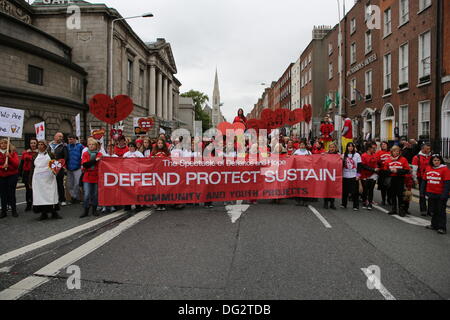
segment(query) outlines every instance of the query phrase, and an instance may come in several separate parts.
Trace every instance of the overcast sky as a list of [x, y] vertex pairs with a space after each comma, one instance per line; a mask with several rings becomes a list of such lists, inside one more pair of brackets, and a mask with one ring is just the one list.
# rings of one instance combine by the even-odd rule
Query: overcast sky
[[[311, 40], [311, 33], [314, 25], [334, 25], [338, 23], [337, 0], [280, 0], [274, 1], [256, 0], [105, 0], [106, 5], [117, 9], [123, 17], [137, 15], [151, 11], [156, 17], [129, 20], [129, 24], [144, 41], [152, 41], [158, 38], [164, 38], [171, 44], [178, 70], [177, 78], [182, 82], [181, 93], [194, 89], [205, 93], [211, 98], [213, 90], [215, 69], [218, 69], [221, 98], [223, 103], [222, 112], [229, 122], [233, 120], [238, 108], [243, 107], [246, 112], [250, 112], [265, 88], [260, 83], [269, 83], [274, 80], [278, 80], [289, 64], [297, 60], [301, 52]], [[355, 0], [346, 0], [347, 12], [351, 7]]]

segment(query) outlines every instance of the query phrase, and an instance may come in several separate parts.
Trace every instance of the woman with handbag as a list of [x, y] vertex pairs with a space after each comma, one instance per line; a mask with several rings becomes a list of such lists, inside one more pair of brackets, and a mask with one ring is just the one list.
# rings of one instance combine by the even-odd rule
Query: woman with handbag
[[[408, 163], [407, 159], [401, 156], [401, 150], [399, 146], [394, 146], [391, 150], [391, 158], [386, 161], [383, 170], [390, 175], [386, 178], [389, 183], [388, 193], [392, 201], [392, 209], [389, 213], [389, 215], [394, 215], [398, 214], [402, 217], [406, 216], [403, 206], [403, 196], [404, 192], [405, 176], [411, 172], [411, 169]], [[385, 180], [385, 186], [387, 185]]]

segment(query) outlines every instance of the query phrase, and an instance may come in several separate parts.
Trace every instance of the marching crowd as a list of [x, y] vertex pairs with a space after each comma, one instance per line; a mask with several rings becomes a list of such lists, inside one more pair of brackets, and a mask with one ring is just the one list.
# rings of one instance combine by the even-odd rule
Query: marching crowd
[[[13, 217], [18, 217], [16, 205], [16, 187], [20, 176], [26, 188], [26, 211], [33, 211], [40, 214], [40, 220], [53, 219], [62, 219], [58, 212], [69, 203], [66, 198], [66, 187], [71, 200], [69, 204], [78, 204], [82, 201], [84, 209], [81, 218], [87, 217], [91, 213], [95, 216], [105, 213], [114, 212], [117, 208], [110, 207], [98, 208], [98, 163], [104, 157], [141, 158], [164, 158], [173, 157], [194, 158], [209, 150], [211, 155], [232, 158], [238, 157], [238, 150], [245, 150], [245, 155], [256, 154], [259, 159], [269, 157], [276, 153], [280, 158], [292, 156], [306, 156], [314, 154], [339, 154], [338, 145], [327, 136], [310, 141], [296, 137], [281, 136], [277, 139], [258, 136], [258, 143], [251, 144], [247, 136], [243, 149], [238, 143], [212, 139], [202, 141], [193, 139], [189, 148], [181, 137], [172, 141], [162, 133], [156, 140], [145, 136], [132, 141], [121, 135], [118, 140], [108, 144], [105, 150], [100, 141], [90, 137], [85, 146], [78, 142], [77, 137], [69, 135], [67, 144], [63, 142], [64, 137], [62, 133], [56, 133], [52, 142], [39, 141], [32, 139], [20, 158], [13, 145], [8, 143], [6, 139], [0, 140], [0, 170], [1, 218], [6, 218], [9, 206]], [[432, 153], [430, 145], [423, 144], [419, 153], [406, 152], [413, 149], [408, 141], [391, 147], [387, 142], [365, 141], [356, 144], [349, 139], [345, 127], [341, 136], [347, 140], [343, 143], [343, 191], [340, 208], [346, 209], [350, 200], [355, 211], [361, 209], [372, 210], [374, 203], [374, 191], [376, 187], [381, 193], [382, 205], [391, 207], [389, 214], [405, 217], [408, 213], [414, 185], [420, 190], [420, 211], [423, 216], [432, 216], [432, 223], [427, 228], [445, 235], [447, 230], [446, 208], [450, 190], [450, 171], [440, 155]], [[56, 174], [49, 169], [50, 160], [60, 161], [64, 168]], [[324, 208], [336, 210], [335, 199], [324, 199]], [[296, 198], [297, 205], [306, 206], [308, 202], [316, 200], [305, 198]], [[242, 111], [235, 120], [246, 124]], [[165, 212], [166, 206], [158, 205], [156, 209]], [[131, 211], [131, 203], [123, 209]], [[141, 210], [142, 206], [136, 206], [135, 212]], [[206, 203], [206, 207], [212, 207], [213, 203]], [[84, 197], [79, 196], [82, 188]], [[332, 129], [327, 127], [327, 133]], [[177, 208], [184, 208], [178, 204]]]

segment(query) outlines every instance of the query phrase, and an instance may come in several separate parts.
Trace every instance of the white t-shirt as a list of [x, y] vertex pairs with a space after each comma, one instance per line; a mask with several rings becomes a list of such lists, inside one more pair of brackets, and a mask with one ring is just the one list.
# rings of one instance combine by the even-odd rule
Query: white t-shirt
[[362, 162], [361, 157], [359, 153], [354, 153], [356, 154], [349, 154], [344, 164], [343, 175], [344, 178], [356, 178], [357, 176], [357, 170], [358, 164]]
[[301, 156], [312, 155], [310, 151], [306, 149], [302, 150], [303, 149], [299, 149], [295, 151], [293, 155], [296, 156]]
[[123, 157], [124, 158], [142, 158], [144, 157], [143, 154], [139, 151], [132, 152], [128, 151], [130, 152], [125, 153]]

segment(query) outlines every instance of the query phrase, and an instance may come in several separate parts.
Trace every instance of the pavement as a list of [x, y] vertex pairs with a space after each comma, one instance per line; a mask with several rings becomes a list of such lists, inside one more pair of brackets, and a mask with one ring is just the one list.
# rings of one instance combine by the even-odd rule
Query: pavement
[[[131, 217], [120, 212], [115, 215], [97, 218], [79, 219], [82, 209], [79, 205], [64, 207], [61, 212], [63, 220], [39, 222], [36, 215], [23, 212], [24, 204], [19, 205], [19, 218], [0, 219], [0, 299], [49, 300], [111, 299], [118, 300], [138, 299], [241, 300], [316, 300], [446, 300], [450, 299], [450, 236], [438, 234], [423, 227], [429, 223], [429, 218], [420, 217], [417, 203], [413, 202], [411, 208], [412, 215], [406, 219], [387, 215], [382, 208], [372, 211], [324, 210], [321, 202], [313, 202], [310, 207], [297, 207], [292, 200], [284, 200], [279, 206], [264, 200], [255, 205], [240, 204], [229, 206], [219, 203], [212, 209], [190, 206], [183, 210], [170, 210], [164, 213], [147, 210]], [[74, 281], [69, 265], [80, 269], [80, 288], [70, 289]], [[18, 203], [23, 202], [23, 191], [18, 191]]]

